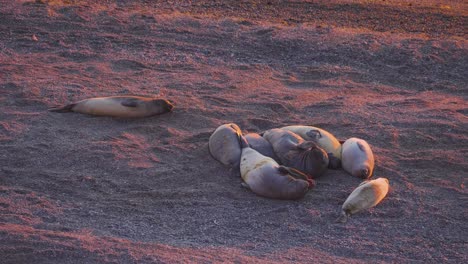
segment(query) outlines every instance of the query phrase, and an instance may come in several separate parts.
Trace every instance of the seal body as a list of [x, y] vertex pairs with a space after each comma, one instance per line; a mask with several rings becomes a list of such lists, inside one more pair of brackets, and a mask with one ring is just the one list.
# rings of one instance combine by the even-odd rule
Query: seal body
[[240, 163], [241, 152], [242, 152], [239, 140], [239, 138], [241, 135], [241, 130], [235, 123], [230, 123], [219, 126], [212, 134], [209, 139], [209, 150], [212, 156], [217, 160], [223, 164], [230, 167], [238, 167]]
[[314, 181], [301, 172], [292, 168], [281, 166], [274, 160], [272, 158], [262, 155], [257, 151], [249, 147], [247, 142], [244, 137], [242, 140], [242, 152], [240, 166], [241, 176], [245, 184], [252, 191], [258, 195], [269, 198], [278, 199], [288, 199], [293, 200], [302, 198], [307, 193], [308, 189], [313, 187], [315, 185]]
[[276, 161], [278, 161], [278, 159], [274, 152], [272, 145], [263, 137], [256, 133], [249, 133], [244, 136], [251, 148], [257, 151], [261, 154], [265, 156], [269, 157], [275, 160]]
[[355, 138], [351, 138], [346, 140], [343, 144], [342, 149], [342, 165], [345, 171], [346, 171], [352, 175], [365, 179], [371, 177], [374, 167], [374, 156], [370, 147], [368, 143], [361, 139]]
[[327, 131], [317, 127], [311, 126], [296, 125], [292, 126], [288, 126], [281, 128], [295, 133], [302, 137], [304, 140], [311, 141], [315, 142], [318, 146], [322, 148], [327, 152], [329, 159], [330, 163], [329, 167], [333, 169], [337, 169], [341, 167], [341, 145], [334, 135]]
[[349, 216], [356, 213], [370, 208], [376, 206], [379, 202], [383, 200], [387, 194], [389, 189], [389, 183], [388, 179], [384, 178], [379, 178], [377, 179], [363, 182], [351, 193], [342, 206], [342, 215], [338, 220], [342, 222], [346, 222]]
[[327, 169], [329, 161], [327, 153], [315, 143], [311, 141], [306, 141], [298, 135], [290, 131], [279, 129], [272, 129], [264, 132], [263, 137], [270, 142], [273, 147], [275, 153], [283, 165], [297, 169], [306, 173], [313, 177], [320, 177]]
[[147, 117], [168, 112], [169, 112], [173, 109], [173, 105], [168, 101], [164, 99], [153, 98], [134, 96], [113, 96], [109, 97], [99, 97], [87, 99], [61, 107], [49, 109], [49, 111], [58, 112], [75, 112], [92, 115], [117, 117], [134, 118]]

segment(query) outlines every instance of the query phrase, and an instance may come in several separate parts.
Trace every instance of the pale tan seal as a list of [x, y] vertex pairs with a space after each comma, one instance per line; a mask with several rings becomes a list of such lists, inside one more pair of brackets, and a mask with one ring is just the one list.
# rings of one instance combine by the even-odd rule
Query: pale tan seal
[[108, 97], [99, 97], [87, 99], [63, 106], [49, 109], [49, 111], [56, 112], [75, 112], [92, 115], [117, 117], [130, 118], [136, 118], [147, 117], [164, 113], [169, 112], [173, 109], [173, 105], [168, 100], [157, 98], [134, 96], [112, 96]]
[[380, 201], [384, 199], [388, 192], [389, 188], [389, 183], [388, 179], [384, 178], [379, 178], [377, 179], [363, 182], [351, 193], [342, 206], [342, 215], [336, 220], [344, 223], [347, 221], [348, 217], [360, 211], [368, 209], [377, 205]]
[[337, 140], [335, 136], [329, 132], [323, 129], [316, 127], [312, 126], [296, 125], [291, 126], [287, 126], [280, 129], [291, 131], [301, 136], [304, 140], [316, 142], [315, 143], [327, 152], [329, 160], [329, 167], [332, 169], [337, 169], [341, 167], [341, 143]]
[[368, 143], [364, 140], [356, 138], [349, 138], [343, 143], [342, 148], [342, 165], [343, 169], [352, 175], [365, 179], [371, 177], [374, 167], [374, 156], [370, 147]]
[[241, 152], [242, 152], [240, 143], [239, 138], [242, 134], [241, 130], [238, 125], [233, 123], [229, 123], [220, 126], [213, 132], [209, 139], [209, 150], [213, 158], [214, 158], [223, 164], [230, 167], [238, 167], [240, 163]]
[[297, 170], [283, 166], [280, 166], [276, 161], [269, 157], [263, 155], [249, 146], [245, 138], [241, 137], [240, 139], [242, 148], [242, 152], [240, 166], [241, 176], [245, 184], [245, 186], [258, 195], [269, 198], [278, 199], [289, 199], [293, 200], [302, 198], [307, 192], [311, 188], [316, 185], [313, 180], [303, 173]]
[[279, 159], [282, 165], [294, 168], [306, 173], [314, 178], [321, 176], [326, 172], [329, 162], [327, 153], [314, 142], [312, 141], [306, 141], [298, 135], [290, 131], [281, 129], [271, 129], [264, 132], [263, 136], [273, 147], [275, 153]]

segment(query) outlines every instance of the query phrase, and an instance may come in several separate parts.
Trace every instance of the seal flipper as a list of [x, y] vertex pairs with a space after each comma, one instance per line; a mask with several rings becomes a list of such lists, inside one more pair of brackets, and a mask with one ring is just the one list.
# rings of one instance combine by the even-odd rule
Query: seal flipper
[[282, 174], [280, 175], [288, 175], [288, 174], [294, 177], [295, 178], [306, 180], [312, 177], [310, 177], [304, 173], [296, 169], [289, 167], [287, 167], [282, 165], [278, 167], [278, 171]]
[[307, 130], [306, 135], [309, 137], [314, 140], [317, 140], [321, 138], [322, 136], [320, 131], [316, 129], [312, 129], [308, 131]]
[[250, 146], [247, 140], [241, 133], [241, 131], [237, 131], [237, 134], [239, 142], [241, 149], [247, 148], [251, 147]]
[[133, 98], [128, 98], [124, 99], [121, 103], [121, 105], [128, 107], [137, 107], [138, 105], [138, 100]]
[[356, 142], [356, 143], [361, 151], [365, 152], [365, 148], [364, 145], [360, 142]]
[[305, 141], [295, 146], [299, 149], [306, 150], [310, 149], [314, 147], [317, 147], [317, 144], [315, 142], [311, 141]]
[[249, 190], [251, 190], [251, 189], [247, 183], [243, 182], [241, 183], [241, 187], [245, 188]]
[[282, 166], [282, 165], [278, 167], [278, 172], [279, 170], [280, 174], [284, 176], [289, 175], [296, 179], [301, 180], [307, 181], [309, 185], [309, 189], [313, 188], [315, 186], [315, 182], [312, 178], [311, 176], [296, 169], [290, 167]]
[[71, 103], [73, 104], [69, 104], [64, 106], [59, 107], [61, 106], [50, 108], [49, 107], [48, 111], [53, 112], [64, 113], [69, 112], [73, 112], [73, 107], [77, 104], [75, 103]]

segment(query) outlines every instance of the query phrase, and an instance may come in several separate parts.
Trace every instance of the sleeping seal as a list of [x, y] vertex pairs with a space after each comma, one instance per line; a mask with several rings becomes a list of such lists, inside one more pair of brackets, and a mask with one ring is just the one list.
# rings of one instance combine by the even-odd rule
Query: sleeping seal
[[315, 182], [305, 174], [295, 169], [279, 165], [276, 161], [269, 157], [263, 155], [249, 146], [247, 141], [242, 135], [239, 138], [242, 148], [242, 152], [240, 166], [241, 176], [244, 182], [244, 185], [258, 195], [275, 199], [289, 199], [293, 200], [302, 198], [311, 187], [315, 186]]
[[387, 195], [389, 188], [389, 183], [388, 179], [384, 178], [379, 178], [377, 179], [363, 182], [351, 193], [342, 206], [342, 215], [336, 220], [339, 222], [345, 223], [350, 215], [354, 214], [360, 211], [373, 207], [379, 203]]
[[361, 139], [355, 138], [350, 138], [345, 141], [342, 146], [342, 165], [345, 171], [346, 171], [352, 175], [365, 179], [371, 177], [374, 167], [374, 156], [370, 147], [367, 142]]
[[329, 162], [327, 153], [321, 148], [311, 141], [306, 141], [296, 134], [290, 131], [279, 129], [270, 129], [263, 133], [263, 137], [270, 142], [281, 163], [286, 166], [295, 168], [308, 174], [314, 178], [322, 175], [326, 171]]
[[282, 129], [294, 132], [300, 136], [305, 140], [315, 142], [318, 146], [322, 148], [327, 152], [329, 159], [329, 168], [333, 169], [337, 169], [341, 167], [341, 146], [340, 142], [336, 139], [334, 135], [323, 129], [311, 126], [296, 125], [292, 126], [287, 126], [280, 129]]
[[49, 109], [49, 111], [56, 112], [75, 112], [92, 115], [117, 117], [132, 118], [148, 117], [154, 115], [161, 114], [169, 112], [173, 109], [173, 105], [168, 100], [162, 99], [144, 97], [134, 96], [112, 96], [110, 97], [99, 97], [87, 99], [63, 106]]
[[230, 167], [238, 167], [240, 163], [241, 152], [242, 152], [239, 140], [239, 136], [241, 136], [241, 129], [237, 125], [233, 123], [228, 123], [230, 124], [225, 124], [218, 127], [209, 138], [209, 150], [212, 156], [217, 160], [223, 164]]
[[258, 151], [261, 154], [271, 158], [275, 160], [276, 161], [278, 161], [278, 159], [274, 152], [272, 145], [264, 138], [258, 134], [256, 133], [249, 133], [244, 136], [251, 148]]

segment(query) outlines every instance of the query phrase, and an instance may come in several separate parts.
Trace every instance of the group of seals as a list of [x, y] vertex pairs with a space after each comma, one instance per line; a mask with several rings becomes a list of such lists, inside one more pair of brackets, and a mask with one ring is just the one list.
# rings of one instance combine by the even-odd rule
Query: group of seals
[[83, 100], [63, 106], [49, 109], [49, 111], [56, 112], [75, 112], [92, 115], [117, 117], [130, 118], [137, 118], [146, 117], [166, 113], [172, 111], [173, 107], [172, 103], [164, 99], [135, 96], [111, 96], [109, 97], [97, 97]]
[[[290, 141], [286, 139], [287, 143], [282, 144], [281, 135], [278, 139], [278, 144], [272, 144], [272, 139], [268, 136], [262, 136], [256, 133], [250, 133], [244, 136], [238, 125], [232, 123], [219, 126], [210, 137], [208, 145], [212, 157], [227, 166], [240, 170], [241, 177], [243, 181], [243, 185], [258, 195], [269, 198], [278, 199], [300, 199], [306, 194], [308, 190], [315, 186], [315, 182], [305, 169], [313, 169], [318, 167], [308, 160], [309, 156], [315, 159], [315, 149], [307, 148], [302, 139]], [[326, 153], [319, 152], [324, 155], [320, 156], [320, 162], [323, 162]], [[275, 131], [266, 134], [276, 138]], [[294, 156], [299, 157], [298, 161], [294, 160]], [[282, 165], [278, 164], [278, 159]], [[302, 148], [296, 146], [302, 146]]]
[[[226, 166], [239, 169], [243, 181], [242, 185], [260, 196], [276, 199], [301, 199], [315, 184], [313, 179], [324, 174], [328, 168], [337, 169], [341, 167], [351, 175], [364, 179], [368, 179], [372, 176], [374, 167], [374, 156], [368, 143], [364, 140], [356, 138], [350, 138], [345, 141], [340, 141], [329, 132], [318, 127], [297, 125], [270, 129], [259, 134], [255, 133], [249, 133], [243, 136], [240, 127], [232, 122], [218, 127], [209, 138], [209, 150], [212, 156]], [[339, 220], [344, 223], [350, 215], [377, 205], [386, 195], [389, 189], [388, 180], [384, 178], [370, 181], [365, 181], [355, 190], [351, 194], [342, 206], [342, 216]]]
[[[258, 195], [275, 199], [301, 199], [315, 184], [313, 178], [323, 175], [327, 168], [337, 169], [341, 167], [351, 175], [367, 179], [372, 176], [374, 165], [374, 156], [368, 143], [362, 139], [350, 138], [342, 144], [329, 132], [317, 127], [296, 125], [267, 130], [261, 134], [251, 133], [243, 136], [240, 127], [233, 123], [229, 123], [218, 127], [209, 138], [209, 151], [214, 158], [225, 165], [234, 168], [239, 168], [243, 185]], [[53, 112], [75, 112], [92, 115], [131, 118], [147, 117], [172, 111], [173, 107], [172, 103], [165, 99], [134, 96], [111, 96], [109, 97], [99, 97], [87, 99], [66, 105], [49, 109]], [[351, 193], [342, 206], [342, 216], [338, 220], [345, 223], [350, 215], [377, 205], [388, 193], [389, 185], [388, 180], [383, 178], [370, 181], [364, 181]]]
[[[330, 133], [322, 129], [311, 126], [289, 126], [278, 129], [267, 130], [261, 134], [251, 133], [243, 136], [240, 127], [233, 123], [219, 126], [209, 138], [209, 150], [213, 157], [224, 165], [240, 169], [243, 185], [261, 196], [277, 199], [301, 199], [315, 184], [312, 178], [320, 176], [326, 171], [327, 167], [336, 169], [341, 166], [352, 175], [366, 179], [373, 175], [374, 157], [369, 145], [363, 139], [351, 138], [342, 144]], [[168, 112], [173, 109], [172, 103], [164, 99], [133, 96], [111, 96], [109, 97], [99, 97], [87, 99], [59, 107], [48, 109], [53, 112], [75, 112], [92, 115], [131, 118], [147, 117]], [[388, 179], [380, 178], [373, 181], [365, 182], [354, 190], [342, 206], [343, 213], [342, 221], [346, 221], [349, 215], [376, 205], [384, 198], [388, 191]]]

